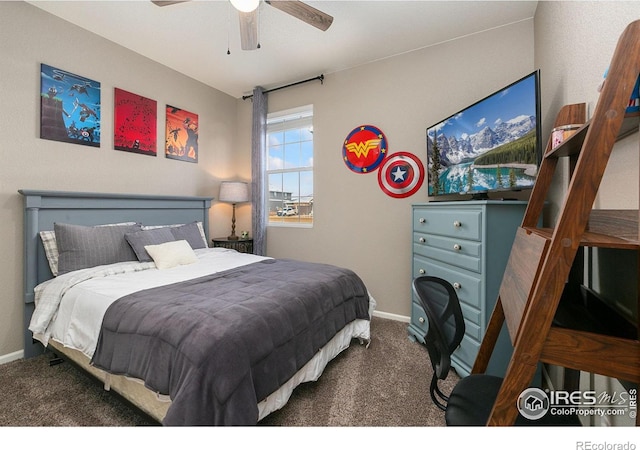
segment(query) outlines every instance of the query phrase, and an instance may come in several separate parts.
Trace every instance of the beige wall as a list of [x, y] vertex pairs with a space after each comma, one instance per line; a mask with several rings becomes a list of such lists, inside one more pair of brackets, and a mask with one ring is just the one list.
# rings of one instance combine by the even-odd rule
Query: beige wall
[[[23, 188], [74, 191], [217, 196], [218, 180], [237, 177], [234, 147], [236, 136], [236, 99], [204, 85], [22, 2], [0, 2], [0, 74], [2, 98], [0, 121], [3, 125], [0, 172], [0, 292], [0, 357], [22, 350], [22, 287], [23, 279], [22, 198], [16, 191]], [[42, 62], [101, 82], [102, 98], [102, 140], [100, 149], [39, 139], [39, 114], [40, 66]], [[115, 86], [156, 100], [158, 105], [158, 157], [152, 157], [113, 150], [113, 90]], [[164, 135], [164, 107], [167, 103], [199, 114], [199, 164], [166, 159], [163, 155]], [[228, 235], [231, 206], [214, 203], [211, 215], [211, 234]]]
[[[533, 19], [337, 73], [325, 74], [325, 84], [315, 82], [269, 94], [269, 111], [273, 112], [308, 104], [314, 104], [314, 225], [312, 229], [268, 228], [267, 252], [270, 256], [327, 262], [351, 268], [361, 276], [378, 303], [377, 311], [404, 317], [410, 316], [411, 248], [411, 203], [427, 201], [426, 180], [420, 191], [409, 198], [397, 199], [387, 196], [378, 186], [377, 171], [369, 174], [356, 174], [348, 169], [342, 159], [342, 143], [352, 128], [364, 124], [371, 124], [380, 128], [388, 138], [389, 152], [406, 151], [417, 155], [426, 166], [426, 127], [533, 71]], [[251, 106], [249, 101], [239, 107], [239, 130], [250, 130]]]
[[[589, 117], [593, 112], [598, 96], [597, 88], [610, 61], [618, 39], [623, 30], [631, 21], [640, 19], [640, 3], [635, 1], [589, 2], [543, 1], [538, 4], [535, 20], [535, 62], [542, 72], [543, 116], [543, 136], [549, 136], [557, 112], [565, 104], [587, 102]], [[617, 144], [607, 168], [595, 206], [601, 208], [634, 209], [638, 207], [638, 133]], [[556, 201], [558, 208], [561, 203], [561, 198], [558, 194]]]
[[[587, 102], [589, 116], [593, 113], [598, 97], [597, 88], [611, 59], [618, 40], [625, 28], [631, 21], [640, 19], [640, 3], [633, 1], [615, 2], [539, 2], [535, 20], [535, 33], [536, 63], [544, 74], [542, 78], [544, 134], [549, 135], [557, 111], [564, 104]], [[606, 209], [638, 209], [639, 203], [639, 150], [639, 134], [635, 133], [617, 143], [611, 156], [594, 207]], [[593, 259], [592, 286], [603, 293], [611, 301], [617, 304], [631, 315], [637, 312], [637, 264], [635, 255], [629, 252], [600, 251], [596, 249], [593, 253], [602, 257]], [[565, 175], [564, 184], [557, 182], [552, 197], [554, 201], [553, 212], [557, 213], [561, 207], [567, 181]], [[623, 262], [620, 267], [600, 261], [613, 261]]]

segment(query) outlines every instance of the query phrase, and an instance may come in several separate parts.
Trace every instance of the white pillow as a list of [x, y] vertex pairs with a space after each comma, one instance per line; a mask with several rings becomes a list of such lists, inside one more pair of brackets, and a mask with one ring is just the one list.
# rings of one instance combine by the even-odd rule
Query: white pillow
[[155, 263], [156, 267], [159, 269], [168, 269], [180, 265], [185, 265], [197, 262], [197, 256], [189, 244], [186, 240], [179, 240], [156, 245], [149, 245], [144, 247]]

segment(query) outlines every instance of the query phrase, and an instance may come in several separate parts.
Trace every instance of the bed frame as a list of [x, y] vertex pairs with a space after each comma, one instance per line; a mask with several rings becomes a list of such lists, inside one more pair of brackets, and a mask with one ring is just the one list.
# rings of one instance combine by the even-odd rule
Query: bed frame
[[36, 356], [44, 352], [43, 345], [34, 341], [28, 327], [34, 308], [34, 287], [53, 277], [39, 235], [39, 231], [54, 230], [54, 222], [84, 225], [93, 225], [131, 221], [140, 222], [146, 225], [163, 225], [201, 221], [208, 241], [209, 213], [212, 197], [189, 197], [129, 194], [19, 190], [24, 200], [24, 358]]

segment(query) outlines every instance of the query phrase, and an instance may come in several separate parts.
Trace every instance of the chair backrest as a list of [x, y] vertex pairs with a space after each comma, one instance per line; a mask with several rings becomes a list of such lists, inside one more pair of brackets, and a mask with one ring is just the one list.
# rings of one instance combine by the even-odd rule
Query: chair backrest
[[447, 281], [441, 278], [430, 276], [421, 276], [414, 279], [413, 284], [413, 289], [421, 304], [427, 316], [428, 322], [428, 331], [425, 337], [425, 344], [427, 348], [435, 375], [440, 379], [445, 379], [449, 373], [451, 361], [450, 357], [459, 345], [465, 333], [465, 325], [458, 297], [453, 286]]

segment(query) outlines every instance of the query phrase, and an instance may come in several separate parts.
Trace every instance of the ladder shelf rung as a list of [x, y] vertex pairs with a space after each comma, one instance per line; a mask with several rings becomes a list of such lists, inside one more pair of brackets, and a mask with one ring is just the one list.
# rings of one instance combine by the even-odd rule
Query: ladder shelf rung
[[[632, 250], [640, 250], [640, 243], [637, 238], [633, 239], [627, 239], [619, 237], [590, 231], [586, 231], [583, 235], [580, 242], [580, 246], [589, 247], [612, 248]], [[551, 240], [553, 235], [553, 228], [544, 228], [524, 227], [528, 232], [536, 234], [549, 240]]]
[[[573, 135], [568, 138], [561, 144], [544, 155], [545, 158], [557, 158], [570, 156], [579, 154], [581, 150], [588, 130], [590, 125], [590, 121], [588, 121], [578, 129]], [[640, 114], [636, 113], [626, 115], [616, 140], [618, 141], [638, 131], [640, 124]]]

